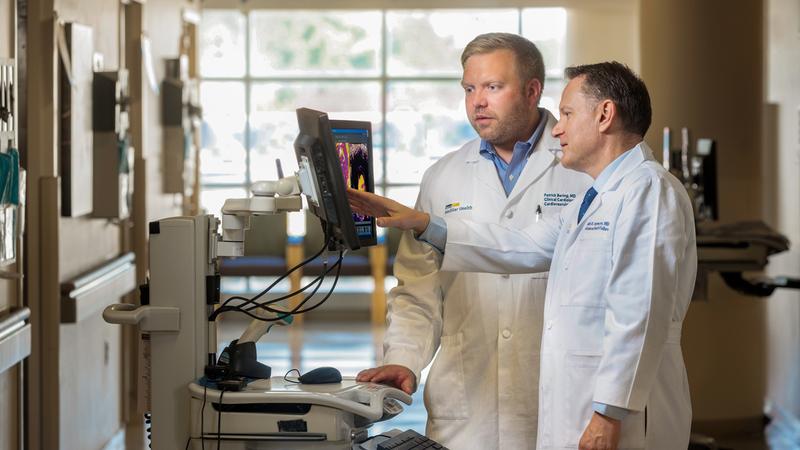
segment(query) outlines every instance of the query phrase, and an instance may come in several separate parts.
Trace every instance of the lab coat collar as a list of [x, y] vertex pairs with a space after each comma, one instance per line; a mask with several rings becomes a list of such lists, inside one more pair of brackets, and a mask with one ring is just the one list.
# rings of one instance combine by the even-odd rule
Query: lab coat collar
[[497, 198], [506, 198], [505, 191], [499, 179], [496, 167], [492, 161], [479, 155], [480, 147], [479, 141], [477, 141], [470, 155], [466, 160], [466, 164], [473, 165], [477, 180], [495, 195], [500, 196]]
[[582, 219], [578, 224], [579, 226], [588, 220], [592, 215], [602, 204], [604, 193], [609, 191], [616, 190], [619, 184], [624, 177], [645, 161], [654, 159], [652, 152], [645, 142], [643, 141], [634, 147], [617, 168], [601, 188], [597, 196], [588, 208]]
[[621, 163], [614, 171], [598, 192], [598, 194], [612, 190], [616, 190], [619, 183], [625, 176], [645, 161], [654, 159], [652, 152], [646, 142], [642, 141], [634, 147]]
[[525, 193], [528, 187], [541, 177], [554, 163], [558, 163], [557, 154], [560, 150], [560, 142], [552, 136], [552, 130], [557, 121], [553, 115], [548, 111], [544, 109], [539, 110], [545, 114], [546, 123], [544, 131], [537, 144], [534, 148], [517, 182], [508, 197], [510, 203], [517, 197]]

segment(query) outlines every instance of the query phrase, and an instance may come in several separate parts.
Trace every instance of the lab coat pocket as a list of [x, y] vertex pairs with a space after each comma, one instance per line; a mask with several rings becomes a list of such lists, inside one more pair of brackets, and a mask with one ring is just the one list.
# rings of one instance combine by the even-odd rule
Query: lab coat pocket
[[564, 441], [565, 448], [577, 448], [580, 439], [593, 414], [592, 401], [594, 391], [595, 377], [602, 355], [591, 352], [573, 352], [567, 354], [565, 362], [564, 387], [562, 399], [564, 403], [562, 422], [564, 433], [561, 437]]
[[589, 239], [579, 239], [571, 250], [568, 277], [569, 295], [562, 297], [562, 304], [569, 306], [580, 306], [605, 307], [603, 294], [611, 267], [611, 247], [608, 239], [600, 238], [591, 238]]
[[455, 335], [441, 337], [440, 348], [431, 368], [426, 383], [424, 394], [424, 403], [431, 419], [466, 419], [469, 414], [466, 398], [464, 369], [462, 356], [463, 348], [463, 334], [459, 333]]

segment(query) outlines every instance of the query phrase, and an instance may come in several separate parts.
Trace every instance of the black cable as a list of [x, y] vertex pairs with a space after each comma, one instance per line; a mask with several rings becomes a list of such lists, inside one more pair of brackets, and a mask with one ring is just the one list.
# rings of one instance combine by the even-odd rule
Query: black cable
[[[332, 269], [340, 261], [338, 261], [332, 265], [305, 286], [299, 288], [295, 291], [276, 298], [262, 303], [254, 302], [250, 302], [255, 304], [246, 310], [251, 311], [257, 308], [263, 308], [263, 305], [269, 305], [277, 302], [283, 300], [290, 298], [298, 294], [303, 292], [311, 286], [316, 283], [320, 283], [324, 278]], [[237, 306], [242, 307], [245, 303]]]
[[[337, 284], [340, 277], [341, 265], [339, 263], [337, 270], [335, 278], [330, 290], [323, 299], [316, 304], [310, 307], [303, 310], [296, 308], [291, 311], [292, 314], [302, 314], [313, 310], [317, 308], [327, 301], [327, 300], [332, 294]], [[298, 304], [298, 308], [306, 301], [305, 301], [299, 305]], [[340, 261], [342, 259], [340, 256]]]
[[[328, 268], [324, 272], [302, 289], [298, 289], [297, 293], [292, 293], [267, 301], [263, 303], [259, 303], [245, 310], [251, 311], [264, 305], [270, 305], [292, 297], [303, 291], [313, 284], [317, 284], [314, 290], [304, 298], [304, 299], [298, 306], [303, 304], [315, 294], [328, 274], [333, 268], [341, 265], [343, 258], [340, 251], [340, 256], [336, 263], [335, 263]], [[294, 314], [293, 309], [284, 313], [289, 315]], [[269, 319], [273, 321], [277, 319]], [[295, 309], [297, 309], [296, 305]]]
[[[222, 312], [226, 312], [227, 304], [234, 300], [244, 300], [245, 304], [253, 302], [271, 290], [278, 283], [299, 268], [307, 264], [321, 255], [325, 249], [324, 246], [321, 250], [311, 257], [293, 267], [287, 272], [277, 279], [261, 292], [251, 299], [240, 296], [233, 296], [229, 298], [215, 311], [209, 316], [209, 320], [213, 320]], [[277, 310], [271, 310], [271, 312], [280, 313], [283, 311]]]
[[[297, 309], [307, 302], [309, 298], [315, 294], [321, 285], [325, 275], [338, 264], [335, 264], [322, 275], [307, 285], [304, 289], [307, 288], [316, 283], [317, 285], [313, 291], [299, 304], [292, 310], [286, 311], [280, 311], [280, 316], [273, 318], [266, 318], [258, 316], [250, 312], [254, 309], [262, 305], [258, 303], [249, 309], [244, 309], [241, 305], [231, 306], [227, 306], [223, 312], [239, 312], [248, 316], [253, 319], [265, 322], [276, 322], [284, 319], [285, 317], [294, 315]], [[264, 303], [264, 305], [272, 304], [290, 297], [297, 294], [293, 293], [285, 296], [274, 299]], [[270, 307], [264, 306], [265, 309], [272, 310]], [[247, 304], [247, 302], [242, 304]]]
[[[234, 306], [227, 306], [227, 311], [251, 311], [255, 309], [260, 308], [280, 314], [280, 317], [272, 319], [262, 319], [267, 321], [280, 320], [286, 316], [290, 315], [288, 311], [276, 310], [267, 307], [267, 306], [292, 297], [303, 292], [311, 286], [320, 282], [328, 272], [325, 272], [304, 286], [292, 292], [283, 295], [274, 299], [260, 303], [251, 300], [240, 298], [236, 298], [246, 300], [242, 303]], [[253, 305], [246, 308], [242, 308], [247, 305]]]
[[145, 412], [144, 415], [146, 430], [148, 446], [148, 449], [152, 449], [152, 416], [151, 412]]
[[[286, 317], [311, 311], [325, 303], [332, 294], [338, 282], [344, 255], [344, 251], [340, 251], [337, 261], [311, 282], [297, 290], [271, 300], [262, 302], [256, 302], [259, 298], [266, 294], [279, 282], [299, 268], [304, 266], [321, 255], [334, 240], [333, 235], [325, 226], [325, 245], [316, 254], [296, 265], [255, 296], [249, 299], [241, 296], [234, 296], [229, 298], [209, 316], [209, 320], [215, 320], [218, 315], [231, 311], [237, 311], [257, 320], [265, 322], [274, 322], [282, 320]], [[314, 305], [305, 309], [302, 308], [318, 291], [326, 277], [335, 266], [337, 270], [333, 285], [325, 297]], [[289, 311], [275, 309], [268, 306], [295, 296], [311, 287], [315, 285], [313, 290], [297, 305]], [[278, 315], [274, 318], [262, 318], [250, 312], [257, 308], [261, 308]], [[229, 306], [233, 300], [242, 300], [241, 304]]]
[[[341, 265], [343, 261], [343, 252], [340, 252], [338, 260], [324, 272], [305, 286], [295, 291], [276, 298], [271, 300], [259, 303], [242, 297], [236, 297], [245, 301], [239, 305], [225, 306], [229, 301], [234, 299], [233, 297], [229, 299], [219, 308], [215, 312], [212, 317], [219, 314], [232, 311], [240, 312], [247, 315], [252, 318], [266, 322], [270, 322], [282, 320], [286, 317], [296, 314], [298, 309], [308, 301], [317, 292], [325, 278], [334, 268], [337, 268], [337, 275], [340, 271]], [[304, 300], [293, 309], [288, 311], [280, 310], [276, 310], [267, 306], [292, 297], [304, 291], [316, 283], [316, 286], [313, 291], [304, 298]], [[256, 309], [260, 308], [277, 313], [280, 316], [273, 318], [263, 318], [248, 312]], [[248, 309], [243, 306], [253, 304]]]
[[220, 450], [221, 440], [221, 426], [222, 420], [221, 422], [222, 415], [223, 403], [222, 403], [225, 390], [223, 388], [220, 392], [219, 400], [218, 421], [218, 429], [217, 446], [217, 450]]
[[[322, 249], [312, 256], [294, 266], [258, 294], [250, 299], [240, 296], [234, 296], [229, 298], [222, 304], [220, 308], [215, 311], [209, 316], [209, 320], [215, 319], [221, 309], [233, 300], [243, 300], [246, 302], [253, 302], [271, 290], [277, 284], [299, 268], [306, 265], [318, 257], [324, 252], [328, 245], [328, 240], [326, 235], [325, 244]], [[271, 312], [280, 313], [283, 311], [267, 309]]]
[[297, 372], [299, 377], [301, 375], [299, 369], [294, 368], [294, 369], [289, 370], [283, 377], [284, 381], [296, 384], [301, 384], [299, 383], [301, 382], [297, 381], [290, 380], [287, 378], [289, 374], [293, 372]]

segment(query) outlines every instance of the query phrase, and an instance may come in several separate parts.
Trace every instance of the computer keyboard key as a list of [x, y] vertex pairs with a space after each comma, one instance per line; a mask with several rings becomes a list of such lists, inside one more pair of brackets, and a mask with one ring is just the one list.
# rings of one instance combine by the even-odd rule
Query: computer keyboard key
[[447, 448], [436, 442], [412, 430], [407, 430], [399, 434], [378, 444], [377, 449], [380, 450], [424, 450], [428, 449], [443, 450], [448, 450]]

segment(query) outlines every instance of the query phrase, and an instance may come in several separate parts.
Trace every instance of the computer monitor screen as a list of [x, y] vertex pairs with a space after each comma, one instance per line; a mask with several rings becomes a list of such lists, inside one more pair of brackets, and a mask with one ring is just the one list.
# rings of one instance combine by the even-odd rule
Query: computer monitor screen
[[[370, 122], [364, 121], [330, 120], [332, 134], [345, 184], [354, 189], [370, 192], [374, 192], [372, 131]], [[376, 225], [375, 218], [354, 213], [353, 218], [357, 236], [362, 247], [375, 245], [377, 240]]]
[[[320, 218], [324, 230], [329, 239], [329, 248], [334, 249], [348, 248], [354, 250], [359, 248], [363, 245], [356, 229], [355, 218], [363, 219], [354, 215], [347, 202], [344, 169], [344, 158], [340, 158], [331, 128], [331, 124], [326, 113], [305, 108], [301, 108], [296, 111], [300, 131], [294, 145], [299, 168], [301, 189], [308, 201], [308, 209]], [[372, 188], [371, 143], [367, 147], [367, 167], [364, 185], [368, 188]], [[362, 163], [357, 150], [355, 154], [358, 165]], [[352, 138], [354, 144], [364, 144]], [[358, 172], [355, 172], [357, 184], [359, 181]], [[350, 154], [346, 162], [350, 164]]]

